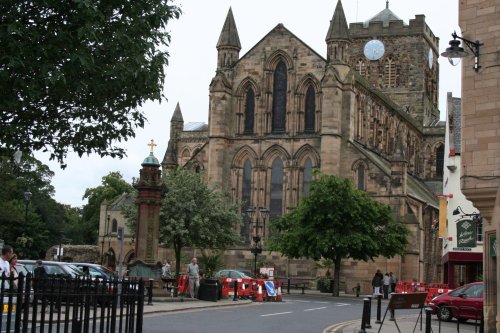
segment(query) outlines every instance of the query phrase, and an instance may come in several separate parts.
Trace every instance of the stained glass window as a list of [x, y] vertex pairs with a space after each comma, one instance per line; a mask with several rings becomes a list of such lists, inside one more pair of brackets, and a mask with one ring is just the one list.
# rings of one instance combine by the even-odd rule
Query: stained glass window
[[255, 96], [255, 94], [252, 88], [249, 88], [246, 93], [245, 108], [244, 134], [252, 134], [254, 129]]
[[304, 166], [303, 179], [303, 192], [304, 194], [308, 194], [309, 192], [312, 179], [312, 161], [308, 158], [305, 162]]
[[285, 63], [281, 60], [277, 65], [274, 74], [273, 104], [272, 115], [272, 132], [274, 133], [285, 132], [285, 122], [287, 98], [287, 69]]
[[[242, 191], [241, 196], [243, 204], [244, 203], [242, 208], [244, 214], [251, 205], [251, 163], [249, 160], [245, 160], [243, 168]], [[249, 225], [250, 221], [248, 217], [244, 219], [244, 224], [241, 229], [241, 234], [247, 244], [250, 240]]]
[[315, 114], [316, 105], [315, 104], [315, 91], [312, 85], [309, 85], [309, 86], [306, 93], [305, 106], [305, 122], [304, 131], [307, 132], [314, 132]]
[[270, 205], [270, 217], [276, 217], [282, 215], [283, 203], [283, 161], [279, 158], [277, 158], [272, 162], [271, 177]]

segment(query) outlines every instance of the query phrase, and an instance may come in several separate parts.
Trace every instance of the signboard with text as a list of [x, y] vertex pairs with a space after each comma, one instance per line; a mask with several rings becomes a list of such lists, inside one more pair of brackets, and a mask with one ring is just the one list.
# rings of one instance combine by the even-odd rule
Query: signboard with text
[[457, 247], [462, 248], [476, 247], [476, 239], [477, 241], [476, 232], [476, 223], [469, 219], [462, 219], [457, 224]]

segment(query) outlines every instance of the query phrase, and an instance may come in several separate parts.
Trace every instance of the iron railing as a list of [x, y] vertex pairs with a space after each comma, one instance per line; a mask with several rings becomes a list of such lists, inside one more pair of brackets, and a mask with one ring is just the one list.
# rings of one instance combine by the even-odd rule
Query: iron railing
[[18, 278], [0, 276], [0, 297], [2, 301], [2, 316], [0, 320], [1, 332], [29, 333], [57, 333], [141, 333], [145, 291], [144, 282], [140, 279], [117, 279], [108, 280], [89, 277], [70, 278], [63, 276], [51, 276], [41, 279], [35, 279], [29, 273], [26, 277], [21, 273]]

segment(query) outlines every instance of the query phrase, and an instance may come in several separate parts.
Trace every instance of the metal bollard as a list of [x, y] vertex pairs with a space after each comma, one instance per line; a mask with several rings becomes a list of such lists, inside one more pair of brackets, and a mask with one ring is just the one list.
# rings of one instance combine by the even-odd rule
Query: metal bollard
[[377, 295], [377, 317], [375, 323], [380, 324], [381, 322], [381, 305], [382, 295]]
[[148, 292], [148, 301], [147, 305], [153, 305], [152, 301], [153, 293], [153, 279], [149, 279]]
[[432, 308], [428, 307], [425, 307], [426, 319], [425, 329], [425, 333], [431, 333], [432, 331], [431, 323], [432, 313]]
[[366, 328], [370, 329], [372, 327], [370, 321], [371, 323], [371, 308], [372, 298], [371, 296], [367, 296], [368, 300], [369, 299], [367, 315], [366, 320]]
[[238, 281], [236, 278], [234, 281], [234, 294], [233, 301], [238, 301]]
[[368, 309], [370, 300], [368, 298], [364, 298], [363, 301], [363, 310], [361, 324], [361, 328], [359, 332], [357, 333], [366, 333], [366, 318], [368, 315]]
[[290, 282], [291, 282], [289, 278], [287, 280], [287, 294], [290, 294]]

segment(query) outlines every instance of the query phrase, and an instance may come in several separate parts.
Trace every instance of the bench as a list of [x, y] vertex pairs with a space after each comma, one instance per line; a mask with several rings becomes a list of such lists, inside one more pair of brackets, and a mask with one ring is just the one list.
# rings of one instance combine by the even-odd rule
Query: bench
[[309, 287], [311, 279], [303, 279], [283, 278], [277, 278], [278, 282], [280, 282], [283, 287], [286, 287], [287, 293], [288, 294], [290, 294], [290, 288], [293, 287], [297, 290], [301, 288], [302, 294], [305, 294], [305, 289], [310, 289]]

